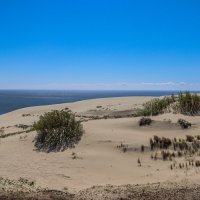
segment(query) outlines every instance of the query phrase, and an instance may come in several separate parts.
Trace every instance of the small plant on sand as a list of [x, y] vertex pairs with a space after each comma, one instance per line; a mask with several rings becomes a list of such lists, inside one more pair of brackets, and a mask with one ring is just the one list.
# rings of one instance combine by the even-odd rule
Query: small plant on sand
[[144, 117], [140, 119], [139, 122], [139, 126], [142, 126], [151, 125], [152, 121], [152, 119], [150, 118], [146, 118]]
[[171, 139], [163, 137], [161, 138], [155, 135], [153, 139], [150, 139], [150, 148], [152, 151], [157, 148], [158, 149], [168, 149], [172, 144], [172, 143]]
[[189, 142], [193, 142], [195, 138], [194, 137], [190, 135], [186, 135], [186, 141]]
[[2, 129], [0, 129], [0, 135], [4, 133], [4, 130]]
[[140, 167], [141, 167], [141, 162], [139, 157], [137, 161], [137, 162]]
[[182, 129], [186, 129], [190, 127], [191, 127], [192, 124], [189, 122], [185, 120], [181, 119], [180, 120], [179, 118], [178, 123], [181, 127]]
[[157, 160], [157, 155], [158, 157], [157, 151], [154, 156], [154, 160]]
[[75, 116], [70, 112], [62, 111], [58, 111], [57, 110], [50, 112], [46, 113], [42, 116], [40, 116], [40, 118], [38, 122], [34, 123], [34, 128], [38, 133], [34, 141], [35, 141], [35, 145], [38, 149], [48, 151], [61, 151], [66, 149], [72, 147], [79, 142], [83, 133], [83, 129], [81, 123], [75, 119]]
[[200, 140], [200, 135], [198, 135], [196, 136], [197, 140]]
[[196, 167], [200, 167], [200, 161], [198, 159], [196, 162], [195, 160], [195, 165]]
[[141, 145], [141, 152], [144, 152], [145, 147], [143, 146], [145, 145]]
[[72, 154], [72, 159], [77, 159], [78, 157], [76, 153], [74, 151]]

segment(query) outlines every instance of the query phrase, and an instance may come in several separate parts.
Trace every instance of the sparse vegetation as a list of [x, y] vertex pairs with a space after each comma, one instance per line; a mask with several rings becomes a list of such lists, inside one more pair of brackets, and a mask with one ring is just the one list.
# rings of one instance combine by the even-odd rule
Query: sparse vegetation
[[152, 116], [150, 115], [155, 116], [161, 114], [162, 114], [166, 111], [169, 111], [170, 106], [175, 100], [173, 96], [171, 97], [165, 97], [161, 99], [157, 98], [154, 99], [145, 103], [144, 105], [143, 103], [143, 109], [140, 109], [137, 114], [139, 116]]
[[142, 126], [151, 125], [152, 121], [152, 119], [150, 118], [146, 118], [144, 117], [140, 119], [139, 122], [139, 126]]
[[[171, 163], [170, 168], [171, 170], [176, 169], [184, 169], [189, 170], [189, 166], [196, 167], [200, 167], [200, 160], [196, 160], [198, 159], [196, 158], [200, 156], [200, 151], [199, 153], [200, 147], [200, 143], [198, 134], [197, 136], [186, 135], [186, 139], [176, 139], [178, 138], [171, 139], [162, 137], [162, 138], [159, 137], [155, 135], [153, 138], [154, 139], [150, 138], [150, 144], [149, 148], [152, 152], [151, 155], [151, 159], [156, 161], [158, 159], [165, 161], [172, 161], [174, 162], [173, 166]], [[177, 163], [177, 160], [174, 159], [181, 159], [179, 158], [185, 159], [184, 163]], [[153, 153], [154, 151], [155, 149], [155, 153]]]
[[34, 141], [35, 141], [35, 145], [38, 149], [48, 151], [57, 151], [64, 150], [67, 148], [74, 147], [74, 144], [77, 144], [80, 140], [83, 133], [83, 129], [81, 123], [75, 119], [75, 117], [71, 112], [61, 111], [53, 111], [46, 113], [42, 116], [40, 116], [40, 118], [38, 122], [34, 123], [34, 127], [38, 134]]
[[181, 127], [182, 129], [186, 129], [190, 127], [191, 127], [191, 123], [185, 120], [181, 119], [180, 120], [179, 118], [178, 123]]
[[141, 162], [140, 158], [138, 158], [137, 162], [140, 167], [142, 166], [141, 163]]
[[145, 145], [141, 145], [141, 152], [144, 152], [145, 147], [143, 146]]
[[0, 129], [0, 134], [1, 136], [4, 132], [4, 130], [2, 129]]
[[18, 128], [20, 128], [24, 130], [30, 128], [28, 127], [32, 127], [31, 126], [23, 124], [14, 125]]
[[191, 115], [198, 114], [200, 110], [200, 96], [199, 96], [196, 94], [192, 94], [189, 92], [185, 92], [187, 93], [181, 93], [178, 95], [177, 104], [177, 111], [183, 114]]
[[120, 149], [124, 152], [122, 153], [126, 153], [129, 146], [126, 144], [121, 143], [121, 144], [116, 147]]
[[171, 139], [163, 137], [161, 138], [155, 135], [153, 139], [151, 137], [150, 140], [150, 146], [151, 150], [158, 149], [168, 149], [169, 145], [170, 147], [172, 143]]
[[181, 113], [187, 115], [198, 115], [200, 111], [200, 96], [196, 94], [193, 94], [189, 92], [184, 92], [186, 93], [181, 93], [176, 96], [172, 95], [170, 97], [166, 97], [159, 99], [160, 98], [156, 98], [143, 104], [143, 108], [138, 110], [135, 116], [154, 116], [165, 113], [166, 112], [170, 112], [172, 111]]
[[193, 136], [189, 135], [186, 136], [186, 141], [189, 142], [193, 142], [195, 138]]
[[26, 117], [31, 116], [31, 114], [22, 114], [22, 117]]

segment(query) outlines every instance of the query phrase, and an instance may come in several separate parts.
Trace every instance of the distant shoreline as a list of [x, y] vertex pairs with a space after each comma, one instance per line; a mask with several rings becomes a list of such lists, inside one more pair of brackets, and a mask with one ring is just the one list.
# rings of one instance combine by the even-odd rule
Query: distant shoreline
[[159, 90], [151, 91], [140, 90], [136, 91], [125, 91], [115, 90], [107, 91], [109, 90], [102, 91], [82, 90], [0, 90], [0, 114], [4, 114], [18, 109], [23, 108], [35, 106], [52, 105], [57, 104], [77, 102], [83, 100], [95, 99], [102, 98], [127, 97], [142, 96], [154, 96], [156, 97], [168, 95], [175, 94], [179, 93], [181, 91], [157, 91]]

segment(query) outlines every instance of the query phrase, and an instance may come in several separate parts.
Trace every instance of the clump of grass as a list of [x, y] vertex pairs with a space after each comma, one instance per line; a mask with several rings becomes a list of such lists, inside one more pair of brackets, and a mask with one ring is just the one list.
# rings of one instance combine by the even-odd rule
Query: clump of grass
[[150, 146], [151, 150], [158, 149], [168, 149], [172, 144], [172, 143], [171, 139], [163, 137], [161, 138], [155, 135], [153, 139], [151, 137], [150, 140]]
[[196, 167], [200, 167], [200, 161], [198, 159], [196, 162], [195, 160], [195, 165]]
[[180, 151], [178, 151], [178, 157], [182, 157], [183, 155], [184, 154]]
[[157, 155], [158, 157], [157, 151], [154, 156], [154, 160], [157, 160]]
[[143, 105], [143, 109], [138, 110], [137, 115], [138, 116], [152, 116], [150, 115], [154, 116], [164, 113], [165, 110], [169, 110], [169, 106], [175, 101], [174, 98], [175, 97], [165, 97], [161, 99], [157, 98], [153, 99], [152, 100], [147, 102], [144, 104]]
[[22, 117], [26, 117], [31, 116], [31, 114], [22, 114]]
[[144, 152], [145, 147], [143, 146], [145, 145], [141, 145], [141, 152]]
[[2, 129], [0, 129], [0, 134], [1, 136], [4, 132], [4, 130]]
[[83, 129], [81, 123], [75, 119], [75, 116], [70, 112], [63, 111], [59, 111], [55, 110], [44, 114], [45, 115], [41, 116], [38, 122], [34, 123], [33, 127], [38, 133], [34, 141], [35, 141], [35, 145], [38, 149], [48, 151], [57, 151], [64, 150], [68, 148], [72, 147], [79, 142], [83, 133]]
[[144, 117], [140, 119], [139, 122], [139, 126], [144, 126], [153, 124], [152, 123], [152, 119], [150, 118], [146, 118]]
[[129, 145], [128, 147], [128, 144], [124, 144], [122, 143], [119, 145], [117, 145], [117, 148], [121, 149], [123, 152], [124, 153], [126, 153], [128, 149]]
[[167, 160], [170, 155], [170, 153], [165, 151], [163, 151], [161, 152], [162, 156], [162, 157], [164, 161]]
[[184, 92], [186, 93], [181, 93], [176, 96], [173, 95], [162, 98], [163, 99], [156, 98], [143, 104], [143, 108], [138, 110], [135, 115], [136, 116], [154, 116], [165, 113], [166, 112], [171, 112], [169, 111], [178, 112], [187, 115], [194, 115], [199, 114], [200, 110], [200, 96], [196, 94], [193, 94], [189, 92]]
[[72, 158], [73, 160], [78, 158], [77, 154], [74, 152], [72, 152]]
[[137, 162], [140, 167], [141, 167], [141, 162], [139, 158], [138, 158]]
[[18, 127], [16, 128], [20, 128], [24, 130], [29, 128], [31, 126], [23, 124], [19, 124], [14, 126]]
[[194, 137], [190, 135], [186, 135], [186, 141], [189, 142], [193, 142], [195, 138]]
[[180, 125], [182, 129], [189, 129], [187, 128], [191, 127], [192, 124], [189, 122], [185, 120], [181, 119], [179, 119], [178, 122], [179, 126]]
[[197, 140], [200, 140], [200, 135], [198, 135], [196, 136]]
[[198, 114], [200, 110], [200, 96], [196, 95], [198, 94], [193, 94], [189, 92], [184, 92], [186, 93], [181, 93], [178, 95], [177, 104], [177, 109], [180, 113], [190, 115]]

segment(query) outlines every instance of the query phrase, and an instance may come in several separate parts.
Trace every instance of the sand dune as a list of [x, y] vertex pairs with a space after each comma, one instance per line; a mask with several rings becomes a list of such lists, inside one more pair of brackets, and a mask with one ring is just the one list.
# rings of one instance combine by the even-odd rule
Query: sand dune
[[[0, 177], [17, 180], [21, 177], [35, 182], [37, 186], [64, 191], [75, 192], [94, 186], [100, 185], [104, 186], [108, 184], [119, 186], [129, 184], [168, 183], [176, 183], [185, 182], [193, 184], [198, 183], [200, 177], [200, 173], [198, 169], [193, 167], [189, 170], [179, 169], [170, 170], [170, 166], [171, 162], [159, 159], [155, 161], [150, 158], [151, 152], [148, 151], [140, 152], [141, 145], [149, 147], [149, 139], [155, 135], [162, 137], [176, 138], [183, 138], [187, 135], [198, 135], [200, 132], [200, 117], [192, 117], [169, 113], [158, 116], [152, 118], [154, 121], [152, 125], [147, 127], [138, 127], [138, 117], [129, 117], [123, 114], [132, 113], [136, 108], [140, 108], [143, 102], [147, 101], [153, 97], [125, 97], [119, 98], [97, 99], [65, 104], [26, 108], [5, 114], [0, 116], [0, 128], [3, 127], [4, 132], [0, 134], [16, 133], [24, 130], [16, 126], [20, 124], [31, 126], [38, 118], [42, 113], [54, 110], [71, 109], [78, 117], [82, 119], [86, 118], [87, 120], [83, 122], [85, 133], [80, 143], [73, 149], [69, 149], [63, 152], [53, 153], [47, 153], [35, 151], [33, 140], [37, 132], [21, 133], [0, 139], [0, 158], [1, 162], [0, 169]], [[189, 121], [193, 124], [191, 129], [183, 130], [175, 124], [180, 117]], [[115, 116], [116, 113], [123, 118], [92, 120], [91, 116], [104, 116], [106, 115]], [[126, 153], [116, 147], [122, 144], [128, 145]], [[138, 166], [138, 158], [142, 161], [142, 166]], [[77, 155], [77, 159], [72, 159], [73, 152]]]

